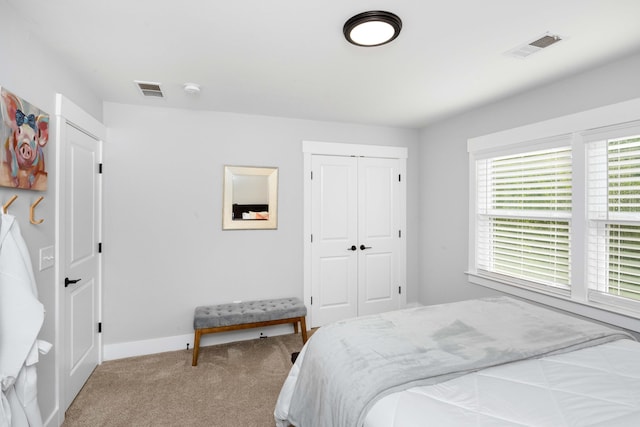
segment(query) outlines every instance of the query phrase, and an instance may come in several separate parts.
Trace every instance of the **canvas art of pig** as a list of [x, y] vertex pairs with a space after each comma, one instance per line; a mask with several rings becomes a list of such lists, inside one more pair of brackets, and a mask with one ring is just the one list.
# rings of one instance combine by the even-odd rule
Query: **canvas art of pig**
[[6, 137], [4, 145], [2, 164], [0, 164], [0, 185], [10, 187], [37, 190], [46, 190], [47, 182], [47, 174], [45, 166], [45, 158], [43, 148], [47, 144], [49, 135], [49, 116], [25, 102], [12, 93], [2, 88], [0, 90], [2, 115], [4, 128], [0, 134]]

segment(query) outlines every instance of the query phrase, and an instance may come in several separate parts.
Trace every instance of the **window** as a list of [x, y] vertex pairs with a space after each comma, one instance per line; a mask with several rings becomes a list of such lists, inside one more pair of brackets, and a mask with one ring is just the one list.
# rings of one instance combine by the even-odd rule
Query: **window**
[[570, 261], [569, 240], [571, 205], [571, 148], [564, 147], [477, 160], [478, 199], [484, 201], [478, 205], [479, 246], [484, 249], [478, 252], [478, 268], [490, 272], [568, 289], [570, 282]]
[[[640, 301], [640, 133], [619, 138], [603, 139], [590, 142], [587, 135], [588, 216], [589, 222], [588, 255], [588, 281], [590, 291], [603, 294], [607, 294]], [[636, 130], [628, 128], [627, 133]]]
[[[469, 276], [471, 282], [547, 303], [549, 298], [563, 300], [640, 319], [640, 119], [640, 99], [633, 101], [469, 140], [470, 194]], [[558, 303], [556, 307], [567, 308], [566, 304]], [[623, 120], [630, 116], [636, 120]]]

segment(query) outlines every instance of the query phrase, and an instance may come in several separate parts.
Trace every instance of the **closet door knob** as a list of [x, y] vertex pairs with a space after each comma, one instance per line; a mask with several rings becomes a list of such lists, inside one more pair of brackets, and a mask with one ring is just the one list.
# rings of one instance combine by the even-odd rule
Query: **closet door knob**
[[66, 277], [65, 280], [65, 287], [67, 287], [71, 284], [74, 284], [80, 281], [82, 279], [77, 279], [73, 280]]
[[370, 249], [371, 248], [370, 246], [366, 246], [363, 244], [360, 245], [360, 250]]
[[355, 251], [357, 250], [357, 247], [354, 245], [351, 246], [351, 247], [346, 250]]

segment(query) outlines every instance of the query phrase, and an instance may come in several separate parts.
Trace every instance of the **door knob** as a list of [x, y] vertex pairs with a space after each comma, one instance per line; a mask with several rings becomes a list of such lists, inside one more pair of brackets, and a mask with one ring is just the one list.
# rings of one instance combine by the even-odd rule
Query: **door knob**
[[360, 245], [360, 250], [370, 249], [371, 248], [370, 246], [366, 246], [363, 244]]
[[81, 280], [80, 278], [78, 279], [73, 280], [68, 278], [69, 277], [65, 277], [65, 287], [68, 287], [70, 283], [71, 284], [74, 284], [80, 281]]
[[351, 246], [351, 247], [346, 250], [355, 251], [357, 250], [357, 247], [354, 245]]

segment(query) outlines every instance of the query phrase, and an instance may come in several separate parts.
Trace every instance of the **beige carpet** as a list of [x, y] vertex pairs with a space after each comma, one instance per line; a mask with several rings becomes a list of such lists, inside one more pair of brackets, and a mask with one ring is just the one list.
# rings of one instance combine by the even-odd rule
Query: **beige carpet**
[[66, 413], [64, 427], [87, 426], [223, 426], [259, 427], [274, 426], [273, 412], [278, 394], [291, 366], [291, 353], [301, 350], [302, 342], [300, 333], [201, 348], [197, 367], [191, 367], [192, 352], [185, 350], [110, 361], [98, 366]]

